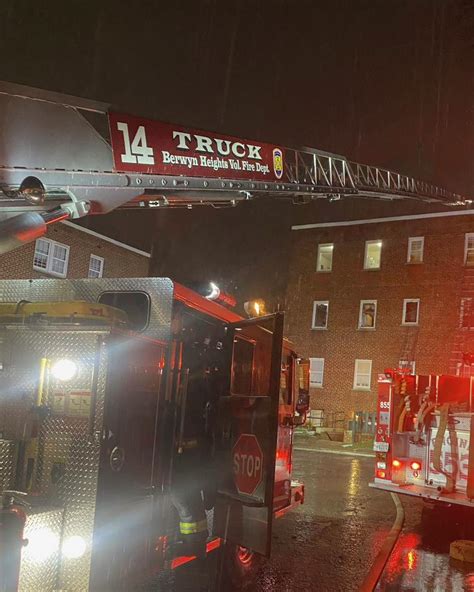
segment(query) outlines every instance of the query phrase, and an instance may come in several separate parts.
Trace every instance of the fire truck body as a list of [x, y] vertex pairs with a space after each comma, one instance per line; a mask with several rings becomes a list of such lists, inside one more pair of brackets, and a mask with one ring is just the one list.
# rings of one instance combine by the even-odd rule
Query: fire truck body
[[[60, 280], [21, 280], [0, 282], [0, 475], [4, 506], [0, 519], [0, 590], [12, 590], [17, 577], [19, 590], [131, 590], [142, 587], [166, 566], [165, 551], [177, 538], [177, 517], [170, 500], [174, 464], [190, 442], [185, 439], [185, 425], [204, 420], [193, 402], [204, 383], [211, 393], [209, 412], [204, 421], [211, 423], [212, 454], [216, 457], [218, 478], [208, 486], [213, 500], [214, 548], [219, 545], [218, 537], [261, 553], [269, 553], [272, 518], [303, 502], [303, 486], [291, 480], [291, 452], [297, 388], [297, 358], [289, 343], [282, 339], [280, 315], [244, 321], [232, 312], [164, 278], [132, 279]], [[235, 456], [243, 439], [257, 442], [254, 456], [247, 450], [244, 479], [235, 472]], [[26, 516], [22, 541], [4, 525], [21, 506]], [[19, 561], [17, 576], [9, 568]]]
[[370, 486], [403, 494], [417, 496], [437, 502], [474, 507], [474, 449], [470, 437], [474, 424], [474, 378], [445, 375], [414, 376], [398, 370], [388, 370], [378, 379], [378, 418], [374, 449], [376, 453], [375, 480]]

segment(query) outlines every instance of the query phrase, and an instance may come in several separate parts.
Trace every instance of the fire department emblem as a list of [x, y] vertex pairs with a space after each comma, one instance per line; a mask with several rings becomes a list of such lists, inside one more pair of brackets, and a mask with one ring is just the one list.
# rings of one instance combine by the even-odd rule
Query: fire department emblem
[[281, 149], [277, 148], [276, 147], [273, 151], [273, 165], [274, 173], [277, 179], [281, 179], [283, 175], [283, 153]]

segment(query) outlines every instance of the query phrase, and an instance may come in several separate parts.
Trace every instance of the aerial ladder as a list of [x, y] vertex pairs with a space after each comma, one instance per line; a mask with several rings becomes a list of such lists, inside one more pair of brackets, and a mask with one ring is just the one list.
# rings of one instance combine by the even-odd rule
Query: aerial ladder
[[383, 168], [355, 163], [342, 156], [311, 148], [296, 149], [206, 132], [120, 113], [108, 104], [0, 81], [0, 254], [45, 235], [48, 226], [66, 219], [76, 219], [93, 214], [104, 214], [118, 208], [154, 208], [166, 206], [235, 205], [242, 201], [265, 196], [289, 199], [298, 204], [321, 198], [334, 200], [349, 196], [383, 199], [414, 199], [446, 206], [463, 206], [470, 202], [447, 190]]

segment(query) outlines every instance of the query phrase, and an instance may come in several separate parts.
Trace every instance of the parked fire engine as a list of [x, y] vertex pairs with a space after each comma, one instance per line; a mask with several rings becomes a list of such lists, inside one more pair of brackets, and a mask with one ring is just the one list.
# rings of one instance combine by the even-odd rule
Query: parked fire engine
[[208, 551], [226, 546], [221, 583], [251, 572], [255, 553], [269, 555], [272, 521], [303, 501], [304, 486], [291, 478], [293, 426], [302, 421], [308, 404], [308, 364], [302, 362], [282, 335], [282, 313], [244, 320], [231, 311], [165, 278], [132, 279], [42, 280], [0, 281], [0, 479], [4, 504], [0, 516], [0, 590], [83, 591], [142, 590], [164, 569], [190, 562], [193, 556], [171, 554], [185, 534], [201, 531], [191, 522], [184, 524], [173, 503], [176, 469], [189, 448], [199, 447], [198, 436], [192, 442], [186, 426], [206, 425], [209, 436], [198, 467], [208, 477], [203, 489], [207, 495]]
[[405, 369], [388, 370], [378, 378], [378, 418], [374, 449], [376, 453], [375, 479], [371, 485], [376, 488], [419, 497], [435, 502], [474, 507], [474, 438], [470, 438], [474, 427], [474, 377], [443, 375], [410, 375]]

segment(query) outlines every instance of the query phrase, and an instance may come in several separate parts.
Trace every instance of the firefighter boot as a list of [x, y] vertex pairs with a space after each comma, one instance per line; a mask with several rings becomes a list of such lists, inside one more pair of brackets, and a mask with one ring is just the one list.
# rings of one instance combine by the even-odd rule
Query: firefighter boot
[[206, 555], [206, 543], [208, 534], [206, 526], [206, 530], [201, 532], [186, 534], [181, 533], [181, 539], [183, 542], [183, 549], [186, 555], [195, 556], [199, 559], [205, 559]]

